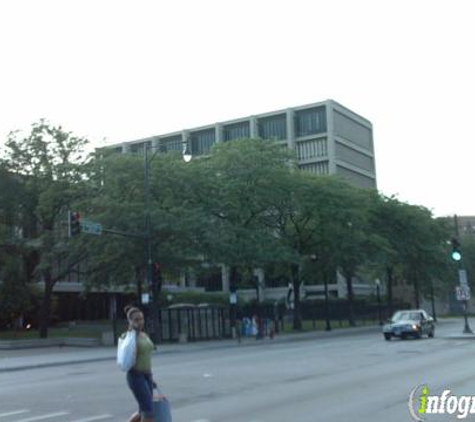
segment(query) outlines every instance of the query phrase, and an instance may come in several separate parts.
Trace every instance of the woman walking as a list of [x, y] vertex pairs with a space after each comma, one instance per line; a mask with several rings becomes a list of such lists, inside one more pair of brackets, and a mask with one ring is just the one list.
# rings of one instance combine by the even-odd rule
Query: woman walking
[[153, 422], [153, 390], [156, 385], [153, 380], [152, 371], [152, 354], [154, 347], [153, 343], [144, 331], [144, 316], [142, 312], [139, 308], [129, 306], [124, 309], [129, 323], [129, 330], [135, 330], [137, 338], [137, 347], [136, 362], [133, 368], [127, 372], [127, 383], [133, 394], [139, 406], [139, 412], [136, 412], [130, 417], [128, 422]]

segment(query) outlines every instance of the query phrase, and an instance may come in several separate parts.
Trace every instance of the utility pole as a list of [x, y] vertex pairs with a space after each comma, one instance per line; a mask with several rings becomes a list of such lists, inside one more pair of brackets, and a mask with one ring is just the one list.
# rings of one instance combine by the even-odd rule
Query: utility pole
[[[466, 274], [464, 268], [462, 260], [462, 255], [459, 249], [460, 247], [459, 235], [458, 220], [457, 215], [454, 215], [455, 236], [452, 240], [452, 245], [453, 249], [452, 253], [452, 257], [458, 264], [459, 283], [461, 288], [465, 289], [469, 292], [467, 283], [462, 281], [462, 273]], [[463, 301], [464, 305], [464, 327], [463, 334], [473, 334], [468, 321], [468, 301], [466, 297]]]
[[153, 281], [152, 246], [152, 238], [150, 212], [150, 194], [149, 171], [149, 167], [150, 163], [148, 157], [148, 149], [146, 143], [144, 146], [144, 180], [145, 202], [145, 226], [146, 260], [146, 269], [147, 283], [149, 290], [151, 293], [151, 305], [149, 305], [150, 313], [149, 317], [152, 321], [151, 328], [151, 337], [154, 344], [159, 344], [159, 318], [158, 283]]

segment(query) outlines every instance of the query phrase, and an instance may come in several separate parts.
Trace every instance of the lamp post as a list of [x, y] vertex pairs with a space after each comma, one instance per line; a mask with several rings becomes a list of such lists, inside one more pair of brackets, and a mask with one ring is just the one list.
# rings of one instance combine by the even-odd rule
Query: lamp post
[[[152, 156], [148, 157], [148, 148], [146, 144], [144, 146], [144, 180], [145, 202], [145, 219], [146, 269], [147, 283], [151, 293], [152, 303], [150, 310], [150, 317], [152, 322], [151, 329], [151, 334], [154, 344], [159, 343], [159, 314], [158, 310], [159, 306], [158, 297], [160, 289], [159, 280], [153, 277], [152, 246], [152, 235], [150, 213], [150, 185], [149, 181], [150, 165], [151, 162], [159, 151], [160, 150], [155, 151]], [[186, 138], [183, 142], [183, 150], [182, 155], [185, 162], [191, 162], [192, 156]]]
[[431, 299], [431, 303], [432, 315], [434, 322], [437, 322], [437, 318], [435, 305], [435, 301], [434, 286], [433, 281], [431, 278], [430, 291]]
[[378, 279], [375, 280], [376, 286], [376, 290], [378, 306], [378, 313], [379, 325], [383, 325], [382, 317], [381, 300], [380, 293], [380, 289], [381, 281]]
[[[454, 215], [455, 236], [452, 240], [452, 244], [453, 250], [451, 255], [453, 260], [458, 263], [457, 267], [458, 267], [459, 280], [460, 286], [469, 292], [468, 287], [466, 280], [467, 279], [463, 280], [462, 274], [464, 270], [464, 265], [462, 259], [462, 255], [460, 251], [459, 232], [458, 219], [457, 215]], [[463, 300], [464, 316], [464, 327], [463, 334], [473, 334], [468, 321], [468, 299]]]

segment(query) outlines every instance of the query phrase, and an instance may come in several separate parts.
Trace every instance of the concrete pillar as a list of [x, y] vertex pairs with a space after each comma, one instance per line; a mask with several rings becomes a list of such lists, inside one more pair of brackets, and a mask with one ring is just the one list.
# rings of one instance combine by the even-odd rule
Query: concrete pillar
[[254, 276], [256, 276], [258, 280], [258, 293], [259, 301], [262, 302], [265, 300], [265, 274], [264, 270], [259, 268], [254, 270]]
[[195, 273], [192, 271], [191, 270], [188, 274], [188, 287], [192, 287], [192, 288], [196, 287], [197, 282], [197, 278]]
[[186, 285], [187, 277], [186, 270], [182, 270], [180, 273], [179, 280], [180, 278], [180, 286], [181, 288], [185, 288], [187, 287]]
[[326, 110], [325, 109], [326, 114], [327, 126], [327, 142], [329, 165], [329, 174], [336, 174], [337, 170], [336, 162], [335, 141], [334, 118], [334, 110], [333, 105], [331, 101], [327, 101], [325, 106]]
[[287, 142], [288, 148], [294, 150], [296, 149], [296, 145], [295, 120], [295, 114], [294, 110], [289, 108], [286, 112], [286, 120], [287, 138]]
[[258, 126], [257, 118], [255, 116], [251, 116], [250, 121], [250, 138], [255, 139], [259, 137]]
[[223, 142], [224, 138], [223, 129], [223, 124], [221, 123], [216, 123], [215, 128], [215, 139], [216, 143], [220, 143]]
[[155, 152], [160, 152], [160, 137], [154, 137], [152, 140], [152, 154], [157, 153]]
[[223, 264], [221, 265], [222, 271], [222, 291], [225, 293], [229, 293], [230, 291], [230, 271], [229, 267]]

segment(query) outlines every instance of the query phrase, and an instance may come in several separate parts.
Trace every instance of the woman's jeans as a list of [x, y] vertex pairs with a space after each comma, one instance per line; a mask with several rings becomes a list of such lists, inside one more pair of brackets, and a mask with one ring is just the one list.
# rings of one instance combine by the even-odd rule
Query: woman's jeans
[[153, 382], [152, 375], [148, 374], [132, 369], [127, 372], [127, 383], [139, 405], [139, 411], [144, 418], [153, 418]]

